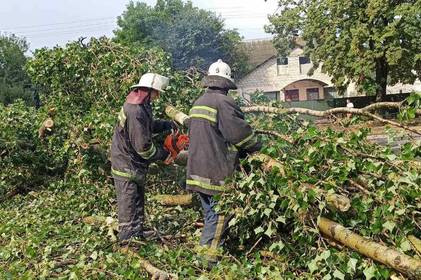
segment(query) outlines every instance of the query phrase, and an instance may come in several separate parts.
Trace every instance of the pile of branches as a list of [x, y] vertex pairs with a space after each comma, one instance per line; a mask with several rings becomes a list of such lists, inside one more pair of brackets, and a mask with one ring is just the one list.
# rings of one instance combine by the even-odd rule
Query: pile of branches
[[[421, 263], [419, 259], [419, 234], [421, 227], [419, 208], [421, 189], [420, 141], [411, 141], [411, 135], [421, 132], [400, 123], [394, 126], [407, 130], [408, 143], [404, 144], [398, 153], [394, 153], [390, 147], [373, 144], [367, 140], [370, 130], [365, 128], [355, 132], [338, 132], [331, 129], [321, 130], [309, 122], [300, 120], [294, 113], [306, 113], [311, 115], [324, 116], [340, 112], [352, 113], [356, 115], [383, 120], [380, 116], [369, 113], [383, 107], [402, 107], [401, 114], [405, 114], [402, 103], [372, 105], [363, 109], [338, 109], [328, 112], [316, 112], [305, 109], [288, 109], [269, 107], [247, 107], [242, 109], [248, 113], [248, 119], [262, 136], [264, 149], [258, 154], [242, 160], [241, 169], [230, 182], [231, 190], [220, 197], [219, 211], [233, 217], [230, 222], [230, 251], [249, 256], [280, 258], [289, 264], [283, 275], [291, 278], [306, 277], [321, 279], [355, 279], [366, 278], [387, 279], [396, 272], [417, 280], [421, 275]], [[411, 110], [418, 112], [421, 95], [413, 94], [405, 104]], [[166, 114], [182, 123], [189, 117], [169, 106]]]

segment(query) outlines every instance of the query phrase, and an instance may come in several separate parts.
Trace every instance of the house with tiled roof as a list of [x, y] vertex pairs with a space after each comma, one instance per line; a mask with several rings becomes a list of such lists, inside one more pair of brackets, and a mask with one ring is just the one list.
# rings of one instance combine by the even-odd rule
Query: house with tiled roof
[[[246, 75], [237, 81], [238, 93], [247, 99], [257, 91], [263, 92], [270, 99], [282, 101], [294, 101], [323, 100], [337, 97], [337, 91], [331, 81], [331, 77], [321, 71], [320, 67], [313, 71], [312, 75], [308, 74], [313, 65], [309, 58], [305, 56], [303, 50], [304, 42], [297, 41], [296, 46], [287, 57], [278, 57], [275, 49], [274, 49], [270, 40], [246, 41], [243, 47], [246, 51], [253, 69]], [[392, 87], [387, 88], [388, 94], [416, 91], [421, 91], [421, 84], [418, 80], [414, 85], [406, 85], [398, 84]], [[343, 96], [358, 96], [355, 85], [351, 83], [346, 90]]]

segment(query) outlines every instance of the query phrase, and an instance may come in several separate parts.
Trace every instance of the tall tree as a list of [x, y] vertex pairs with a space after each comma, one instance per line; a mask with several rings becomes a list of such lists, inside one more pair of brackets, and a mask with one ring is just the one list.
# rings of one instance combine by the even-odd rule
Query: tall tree
[[184, 3], [182, 0], [158, 0], [155, 6], [151, 7], [144, 3], [130, 1], [126, 10], [118, 19], [118, 23], [119, 29], [115, 30], [116, 39], [121, 42], [126, 43], [140, 43], [154, 46], [158, 45], [172, 55], [173, 65], [179, 69], [185, 69], [191, 66], [196, 66], [204, 68], [216, 60], [220, 58], [229, 63], [237, 74], [246, 71], [245, 56], [239, 48], [239, 44], [241, 40], [239, 33], [235, 30], [225, 29], [223, 20], [214, 13], [193, 6], [190, 1]]
[[398, 83], [412, 83], [421, 76], [421, 0], [408, 0], [404, 1], [390, 0], [352, 0], [348, 1], [334, 0], [279, 0], [280, 12], [269, 18], [271, 23], [266, 30], [276, 35], [274, 41], [281, 54], [285, 54], [296, 36], [302, 36], [306, 42], [305, 53], [309, 55], [316, 68], [322, 63], [322, 69], [333, 77], [333, 83], [340, 89], [344, 89], [351, 80], [356, 83], [359, 91], [369, 94], [376, 94], [377, 100], [382, 100], [386, 94], [386, 86]]
[[28, 49], [28, 45], [25, 40], [14, 35], [7, 36], [5, 35], [0, 35], [0, 102], [7, 105], [8, 104], [19, 98], [29, 102], [31, 99], [31, 93], [27, 88], [30, 83], [30, 81], [24, 69], [27, 59], [25, 53]]

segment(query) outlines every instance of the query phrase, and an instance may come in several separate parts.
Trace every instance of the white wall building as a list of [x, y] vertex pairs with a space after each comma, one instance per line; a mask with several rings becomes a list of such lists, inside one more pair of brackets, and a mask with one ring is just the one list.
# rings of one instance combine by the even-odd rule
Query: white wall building
[[[297, 47], [292, 51], [288, 57], [281, 58], [277, 57], [274, 47], [272, 52], [268, 51], [266, 46], [265, 52], [266, 56], [270, 56], [266, 60], [256, 65], [253, 70], [237, 82], [238, 90], [241, 95], [248, 99], [250, 95], [257, 91], [261, 91], [271, 99], [275, 99], [281, 101], [295, 101], [320, 100], [337, 97], [335, 88], [327, 74], [321, 72], [320, 67], [310, 76], [308, 73], [313, 66], [311, 62], [303, 53], [302, 45], [297, 44]], [[405, 85], [399, 84], [387, 88], [387, 93], [390, 94], [415, 91], [421, 91], [421, 82], [417, 81], [414, 85]], [[248, 53], [249, 57], [253, 57], [253, 52], [259, 53], [259, 47], [266, 45], [260, 41], [259, 43], [253, 42], [249, 42], [244, 44], [253, 44]], [[351, 83], [345, 92], [345, 96], [354, 96], [358, 95], [354, 84]], [[262, 59], [262, 54], [260, 53], [258, 58]]]

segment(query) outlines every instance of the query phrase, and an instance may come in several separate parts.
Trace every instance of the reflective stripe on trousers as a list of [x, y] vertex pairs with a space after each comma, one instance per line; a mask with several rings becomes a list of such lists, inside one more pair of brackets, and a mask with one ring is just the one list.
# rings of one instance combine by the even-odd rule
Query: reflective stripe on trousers
[[204, 212], [204, 226], [199, 244], [210, 249], [210, 251], [215, 251], [224, 244], [227, 231], [228, 220], [225, 216], [217, 214], [214, 209], [217, 203], [213, 198], [213, 197], [199, 192], [201, 202]]

